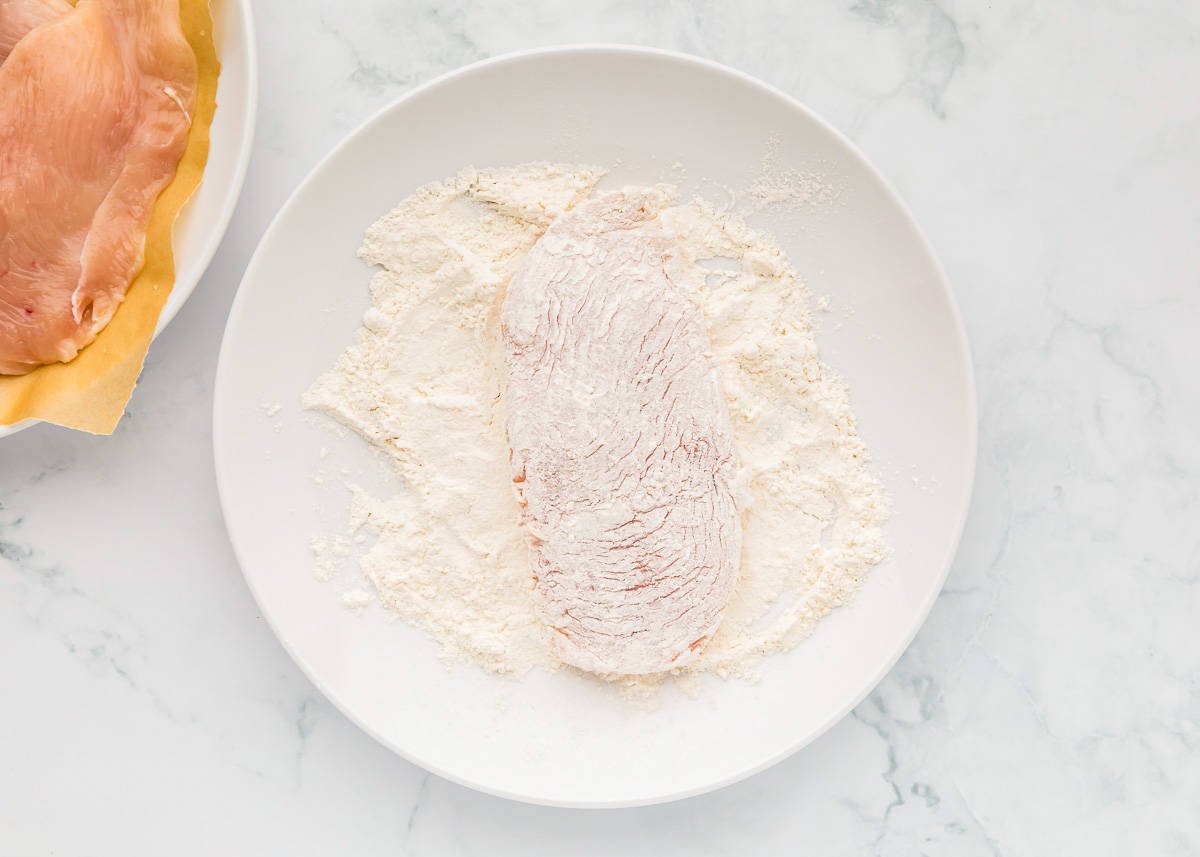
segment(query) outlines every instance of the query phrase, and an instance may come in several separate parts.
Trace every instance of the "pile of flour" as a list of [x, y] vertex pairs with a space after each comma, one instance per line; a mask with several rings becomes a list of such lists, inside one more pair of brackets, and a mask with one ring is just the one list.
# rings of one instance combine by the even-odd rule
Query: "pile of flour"
[[[380, 268], [371, 281], [371, 305], [353, 343], [304, 396], [305, 407], [325, 412], [359, 433], [391, 458], [401, 485], [395, 496], [377, 498], [353, 486], [349, 530], [376, 537], [359, 564], [383, 607], [432, 636], [449, 659], [472, 661], [493, 672], [520, 676], [534, 666], [557, 669], [531, 598], [531, 567], [511, 487], [501, 402], [503, 371], [498, 318], [506, 284], [550, 221], [591, 193], [603, 171], [574, 165], [529, 164], [511, 168], [465, 171], [448, 180], [421, 188], [368, 230], [360, 256]], [[809, 295], [779, 247], [734, 216], [698, 200], [667, 209], [662, 220], [680, 239], [686, 287], [703, 310], [727, 398], [748, 491], [740, 581], [721, 627], [689, 671], [748, 677], [763, 656], [795, 646], [832, 609], [851, 600], [867, 571], [887, 555], [882, 529], [889, 508], [856, 430], [845, 387], [819, 359], [808, 312]]]

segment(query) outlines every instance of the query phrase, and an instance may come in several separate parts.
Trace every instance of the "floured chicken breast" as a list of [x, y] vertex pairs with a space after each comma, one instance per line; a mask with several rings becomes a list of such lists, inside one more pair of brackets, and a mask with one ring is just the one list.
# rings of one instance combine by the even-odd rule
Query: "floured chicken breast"
[[66, 0], [0, 0], [0, 63], [3, 63], [19, 41], [38, 26], [68, 13], [72, 7]]
[[720, 622], [737, 580], [742, 529], [734, 492], [738, 471], [730, 420], [700, 308], [678, 286], [677, 246], [658, 221], [662, 198], [652, 191], [612, 193], [582, 204], [556, 221], [536, 244], [508, 288], [501, 316], [507, 373], [506, 406], [513, 479], [533, 556], [536, 602], [561, 660], [591, 672], [633, 675], [660, 672], [693, 661]]
[[197, 81], [196, 59], [181, 31], [178, 0], [81, 0], [74, 9], [21, 37], [0, 69], [0, 374], [22, 374], [44, 363], [70, 360], [108, 323], [143, 262], [145, 231], [156, 197], [172, 179], [187, 142]]

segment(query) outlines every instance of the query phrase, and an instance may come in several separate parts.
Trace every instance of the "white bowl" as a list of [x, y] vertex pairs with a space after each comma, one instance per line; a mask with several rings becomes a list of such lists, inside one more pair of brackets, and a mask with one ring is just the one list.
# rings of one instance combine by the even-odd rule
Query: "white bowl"
[[[908, 645], [936, 597], [956, 548], [968, 504], [975, 462], [976, 408], [967, 345], [951, 292], [931, 251], [902, 202], [846, 139], [787, 96], [734, 70], [686, 56], [625, 46], [540, 50], [479, 63], [415, 90], [351, 134], [304, 182], [269, 228], [246, 273], [228, 322], [216, 383], [214, 439], [219, 490], [231, 541], [263, 615], [302, 670], [350, 719], [402, 756], [444, 777], [492, 793], [537, 803], [592, 807], [655, 803], [711, 790], [765, 768], [818, 737], [870, 691]], [[299, 396], [349, 342], [367, 304], [368, 269], [355, 256], [364, 228], [419, 186], [462, 169], [553, 159], [611, 166], [614, 184], [675, 180], [686, 194], [748, 184], [771, 140], [779, 163], [820, 172], [836, 188], [837, 200], [812, 211], [781, 209], [754, 222], [774, 232], [817, 294], [829, 294], [835, 311], [818, 335], [825, 359], [849, 382], [860, 427], [896, 507], [888, 535], [896, 555], [870, 575], [854, 605], [834, 611], [809, 641], [764, 663], [760, 684], [711, 681], [696, 700], [668, 690], [655, 711], [633, 706], [605, 687], [566, 672], [511, 681], [468, 666], [447, 669], [426, 636], [375, 611], [357, 615], [339, 605], [334, 587], [314, 579], [309, 537], [345, 532], [348, 497], [337, 476], [343, 466], [370, 491], [394, 491], [390, 470], [355, 436], [336, 437], [325, 418], [302, 412]], [[312, 477], [323, 469], [331, 478], [322, 486]]]
[[[210, 151], [202, 182], [180, 213], [173, 230], [173, 240], [176, 264], [176, 281], [158, 320], [155, 337], [163, 331], [186, 301], [207, 268], [223, 237], [239, 198], [251, 152], [257, 107], [257, 63], [251, 0], [213, 0], [214, 38], [221, 69], [217, 95], [218, 104], [211, 130]], [[0, 426], [0, 438], [36, 424], [39, 420], [28, 419], [8, 426]]]

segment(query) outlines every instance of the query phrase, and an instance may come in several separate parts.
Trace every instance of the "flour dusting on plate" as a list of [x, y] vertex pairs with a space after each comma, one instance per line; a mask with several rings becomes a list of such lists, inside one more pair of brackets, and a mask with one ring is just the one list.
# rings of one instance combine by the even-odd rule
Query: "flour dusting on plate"
[[[453, 178], [421, 188], [368, 230], [360, 255], [379, 269], [371, 281], [371, 303], [353, 343], [305, 395], [304, 406], [330, 414], [383, 451], [394, 465], [399, 490], [384, 498], [353, 487], [349, 528], [376, 538], [359, 563], [378, 601], [390, 612], [434, 638], [447, 658], [474, 662], [492, 672], [520, 676], [533, 667], [559, 668], [532, 600], [532, 571], [510, 478], [502, 396], [504, 370], [498, 316], [507, 283], [550, 222], [590, 196], [603, 171], [571, 165], [527, 164], [519, 167], [464, 171]], [[890, 509], [858, 435], [846, 388], [819, 358], [809, 318], [809, 294], [784, 254], [771, 239], [700, 199], [666, 209], [661, 220], [679, 241], [684, 286], [702, 311], [733, 424], [734, 438], [747, 487], [740, 577], [723, 621], [696, 661], [677, 672], [749, 677], [764, 656], [796, 646], [830, 610], [851, 600], [867, 572], [888, 554], [882, 530]], [[662, 676], [619, 680], [630, 688], [654, 686]], [[356, 591], [345, 602], [361, 609], [367, 593]]]

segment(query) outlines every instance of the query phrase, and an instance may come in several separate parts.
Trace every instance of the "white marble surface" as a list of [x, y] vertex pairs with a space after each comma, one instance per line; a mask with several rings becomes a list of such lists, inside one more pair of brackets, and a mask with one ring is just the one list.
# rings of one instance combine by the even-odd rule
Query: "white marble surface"
[[[228, 237], [192, 299], [157, 344], [126, 418], [113, 438], [92, 438], [42, 426], [0, 442], [0, 853], [18, 855], [401, 854], [405, 855], [1168, 854], [1200, 854], [1200, 384], [1200, 5], [1193, 2], [914, 0], [703, 2], [492, 2], [261, 0], [257, 5], [262, 79], [259, 137], [245, 192]], [[292, 187], [337, 140], [376, 109], [418, 83], [481, 57], [536, 45], [584, 41], [638, 42], [700, 53], [754, 74], [794, 94], [852, 137], [910, 201], [954, 281], [976, 356], [982, 427], [978, 483], [964, 542], [944, 593], [915, 643], [873, 695], [819, 742], [744, 784], [674, 805], [624, 811], [561, 811], [508, 803], [434, 779], [383, 750], [330, 707], [294, 667], [258, 616], [225, 539], [213, 483], [209, 422], [216, 353], [229, 303], [256, 240]]]

